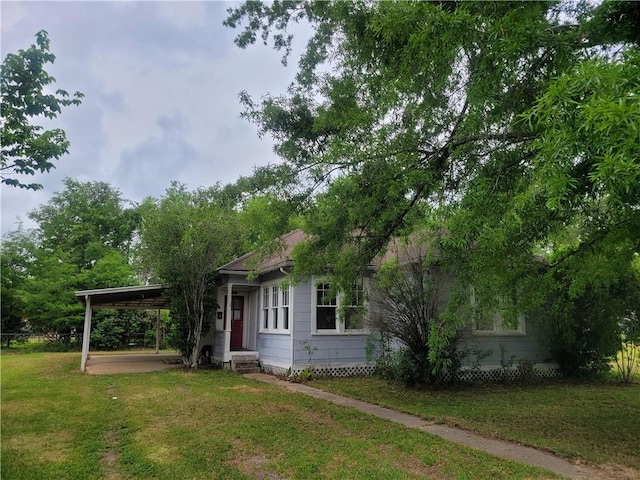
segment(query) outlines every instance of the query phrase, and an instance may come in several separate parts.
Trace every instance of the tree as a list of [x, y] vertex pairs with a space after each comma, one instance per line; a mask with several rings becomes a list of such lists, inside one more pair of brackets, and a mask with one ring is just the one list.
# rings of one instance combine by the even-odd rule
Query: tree
[[37, 172], [47, 172], [54, 167], [53, 161], [68, 153], [69, 143], [63, 130], [59, 129], [44, 130], [42, 126], [32, 125], [30, 120], [42, 116], [53, 120], [62, 111], [62, 107], [80, 104], [84, 94], [77, 92], [71, 98], [65, 90], [59, 89], [54, 93], [45, 93], [46, 88], [56, 81], [44, 69], [47, 63], [54, 63], [56, 56], [49, 52], [50, 42], [47, 31], [42, 30], [36, 34], [36, 44], [31, 45], [27, 50], [19, 50], [17, 54], [8, 54], [3, 61], [1, 69], [1, 93], [2, 97], [0, 135], [1, 152], [0, 163], [0, 178], [2, 183], [17, 187], [36, 190], [42, 188], [41, 184], [23, 182], [14, 175], [33, 175]]
[[[271, 133], [277, 141], [276, 150], [298, 175], [295, 179], [300, 185], [320, 188], [315, 211], [327, 218], [340, 218], [329, 232], [315, 215], [307, 226], [316, 239], [313, 250], [331, 257], [345, 255], [343, 245], [351, 243], [349, 267], [365, 265], [386, 246], [389, 239], [423, 221], [425, 208], [450, 203], [461, 197], [484, 163], [505, 163], [496, 157], [522, 158], [533, 136], [517, 116], [531, 107], [547, 81], [565, 67], [578, 39], [577, 32], [559, 33], [551, 4], [535, 3], [522, 4], [406, 2], [276, 2], [270, 7], [254, 1], [232, 11], [226, 24], [234, 26], [245, 17], [249, 24], [237, 40], [242, 47], [253, 40], [260, 29], [266, 42], [273, 29], [275, 47], [287, 47], [292, 39], [280, 36], [288, 22], [305, 18], [316, 30], [301, 60], [299, 76], [288, 97], [267, 97], [258, 104], [244, 94], [245, 116], [257, 123], [262, 133]], [[316, 66], [331, 58], [331, 73], [318, 73]]]
[[242, 243], [241, 230], [238, 226], [237, 212], [220, 202], [221, 189], [216, 187], [188, 192], [182, 185], [174, 184], [158, 202], [148, 199], [142, 207], [144, 214], [141, 236], [142, 242], [142, 259], [147, 268], [154, 273], [158, 281], [169, 286], [171, 317], [176, 323], [178, 331], [178, 349], [182, 353], [184, 365], [197, 369], [199, 355], [198, 344], [203, 332], [203, 321], [212, 319], [216, 308], [215, 295], [216, 269], [238, 255]]
[[24, 287], [24, 301], [26, 305], [26, 315], [30, 325], [34, 332], [55, 334], [58, 338], [67, 343], [78, 333], [82, 331], [84, 308], [75, 297], [74, 292], [82, 289], [81, 274], [80, 270], [74, 263], [69, 255], [59, 248], [52, 252], [39, 250], [29, 270], [30, 275]]
[[14, 338], [19, 339], [21, 334], [25, 333], [27, 326], [25, 321], [26, 317], [26, 304], [23, 298], [23, 291], [27, 278], [27, 265], [32, 247], [28, 233], [20, 229], [13, 232], [9, 232], [3, 236], [0, 260], [0, 280], [1, 284], [0, 299], [0, 332], [5, 335], [6, 347], [10, 347], [11, 342]]
[[71, 256], [75, 264], [80, 268], [89, 268], [112, 250], [116, 250], [126, 257], [130, 256], [130, 249], [139, 221], [139, 216], [134, 204], [122, 198], [121, 192], [104, 182], [81, 182], [65, 177], [64, 182], [65, 189], [54, 194], [47, 204], [43, 205], [29, 213], [29, 218], [38, 223], [43, 248], [51, 250], [60, 247]]
[[[21, 280], [19, 289], [11, 287], [11, 291], [24, 306], [24, 316], [35, 331], [55, 334], [66, 341], [82, 329], [84, 307], [75, 299], [74, 291], [80, 290], [132, 285], [138, 283], [134, 269], [131, 264], [130, 252], [139, 217], [136, 208], [122, 198], [120, 193], [109, 185], [101, 182], [80, 182], [66, 178], [64, 191], [55, 193], [51, 200], [30, 213], [30, 218], [38, 222], [38, 228], [28, 232], [17, 231], [8, 233], [6, 247], [16, 253], [9, 258], [17, 258]], [[94, 318], [97, 333], [102, 330], [101, 323], [106, 320], [122, 324], [124, 331], [123, 343], [128, 332], [127, 326], [136, 324], [130, 313], [122, 312], [111, 313], [97, 312]]]
[[[426, 230], [438, 233], [442, 261], [455, 271], [457, 282], [474, 286], [483, 298], [496, 300], [506, 293], [521, 312], [545, 310], [542, 321], [558, 324], [561, 335], [549, 341], [560, 346], [562, 334], [580, 341], [581, 330], [600, 340], [615, 336], [619, 316], [629, 306], [624, 293], [630, 265], [640, 246], [638, 182], [638, 109], [637, 4], [604, 1], [601, 5], [539, 2], [275, 2], [268, 5], [252, 1], [229, 11], [227, 26], [246, 25], [235, 41], [241, 48], [256, 41], [258, 36], [289, 54], [293, 38], [285, 32], [290, 23], [305, 20], [315, 30], [300, 61], [300, 72], [287, 95], [254, 101], [244, 92], [245, 117], [257, 123], [261, 134], [271, 134], [288, 172], [293, 172], [289, 188], [315, 195], [304, 227], [311, 235], [308, 244], [297, 249], [296, 268], [303, 275], [326, 267], [330, 262], [339, 287], [346, 289], [393, 237]], [[565, 362], [569, 371], [601, 363], [611, 351], [594, 340], [587, 350], [597, 352], [597, 362], [585, 356]], [[574, 348], [566, 341], [562, 355]], [[328, 61], [331, 68], [317, 68]]]
[[251, 196], [244, 203], [239, 213], [239, 220], [242, 225], [244, 242], [243, 251], [255, 251], [263, 255], [273, 254], [273, 249], [279, 246], [273, 244], [273, 240], [299, 227], [301, 222], [295, 204], [272, 194]]

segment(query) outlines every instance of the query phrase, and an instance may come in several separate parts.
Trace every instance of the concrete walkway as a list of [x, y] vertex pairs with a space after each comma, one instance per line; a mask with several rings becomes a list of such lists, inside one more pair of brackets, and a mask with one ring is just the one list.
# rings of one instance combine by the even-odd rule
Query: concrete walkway
[[543, 468], [560, 475], [573, 479], [599, 479], [608, 477], [605, 472], [597, 472], [585, 466], [578, 466], [554, 455], [532, 448], [519, 445], [514, 443], [486, 438], [462, 429], [426, 421], [417, 416], [403, 413], [368, 403], [327, 392], [302, 384], [284, 381], [270, 375], [262, 374], [246, 374], [244, 377], [280, 386], [292, 391], [302, 393], [309, 396], [352, 408], [365, 413], [401, 424], [407, 427], [421, 430], [440, 437], [455, 443], [461, 444], [500, 457], [517, 461], [521, 463]]

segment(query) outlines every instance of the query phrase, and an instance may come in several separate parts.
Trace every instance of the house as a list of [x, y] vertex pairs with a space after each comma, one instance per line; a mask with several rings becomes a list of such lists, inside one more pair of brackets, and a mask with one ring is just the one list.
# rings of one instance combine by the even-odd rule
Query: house
[[[283, 249], [263, 260], [251, 252], [219, 268], [220, 281], [217, 290], [217, 301], [219, 309], [200, 345], [211, 346], [213, 361], [227, 368], [236, 369], [254, 361], [263, 371], [279, 374], [296, 374], [308, 369], [339, 376], [371, 373], [374, 369], [375, 359], [366, 354], [375, 346], [375, 332], [370, 331], [357, 307], [365, 295], [354, 295], [356, 305], [344, 305], [345, 299], [342, 295], [330, 296], [330, 286], [325, 278], [320, 276], [293, 284], [289, 282], [292, 266], [291, 254], [295, 245], [305, 238], [304, 232], [296, 230], [279, 238]], [[506, 327], [497, 314], [471, 323], [462, 347], [472, 352], [465, 360], [465, 366], [489, 379], [509, 365], [517, 375], [518, 361], [524, 359], [544, 375], [554, 375], [558, 372], [549, 363], [550, 354], [544, 346], [541, 330], [521, 316], [517, 325]], [[369, 298], [368, 312], [376, 310], [376, 298]], [[392, 248], [377, 263], [384, 261], [399, 251]], [[410, 257], [405, 246], [403, 259]]]
[[319, 277], [315, 277], [306, 282], [294, 284], [288, 282], [292, 268], [291, 253], [294, 246], [304, 238], [304, 233], [299, 229], [280, 237], [283, 248], [279, 253], [257, 263], [255, 254], [247, 254], [219, 268], [220, 280], [216, 295], [219, 309], [208, 333], [202, 340], [201, 345], [212, 345], [214, 361], [232, 369], [251, 360], [258, 361], [263, 371], [279, 374], [296, 373], [310, 367], [323, 370], [330, 374], [343, 375], [371, 373], [374, 368], [373, 359], [368, 359], [365, 354], [370, 337], [363, 322], [346, 322], [338, 320], [338, 312], [342, 298], [329, 298], [329, 286]]

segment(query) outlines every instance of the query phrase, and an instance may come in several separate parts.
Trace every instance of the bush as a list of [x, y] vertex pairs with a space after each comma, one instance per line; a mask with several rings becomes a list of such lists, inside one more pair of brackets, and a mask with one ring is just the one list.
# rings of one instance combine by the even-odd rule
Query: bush
[[620, 347], [615, 359], [616, 370], [618, 378], [625, 384], [629, 384], [636, 373], [640, 371], [640, 320], [634, 311], [620, 322], [621, 332]]
[[[381, 332], [380, 356], [377, 362], [378, 370], [384, 377], [400, 381], [406, 385], [441, 384], [456, 382], [459, 377], [461, 362], [456, 350], [462, 331], [457, 318], [452, 319], [445, 316], [445, 310], [449, 302], [451, 277], [438, 266], [430, 263], [424, 258], [419, 256], [402, 264], [395, 260], [389, 261], [382, 265], [377, 274], [373, 295], [376, 299], [376, 307], [370, 319], [373, 329]], [[392, 339], [400, 346], [392, 353], [388, 353], [391, 348], [390, 341], [384, 339]]]

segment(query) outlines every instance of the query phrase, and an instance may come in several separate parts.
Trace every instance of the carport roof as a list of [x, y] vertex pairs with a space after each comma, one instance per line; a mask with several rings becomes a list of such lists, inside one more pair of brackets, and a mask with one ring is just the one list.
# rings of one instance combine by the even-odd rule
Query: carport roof
[[135, 286], [76, 291], [75, 294], [79, 301], [86, 303], [86, 297], [90, 299], [91, 308], [137, 309], [163, 309], [169, 307], [169, 300], [166, 294], [168, 287], [161, 285], [149, 285], [147, 286]]

